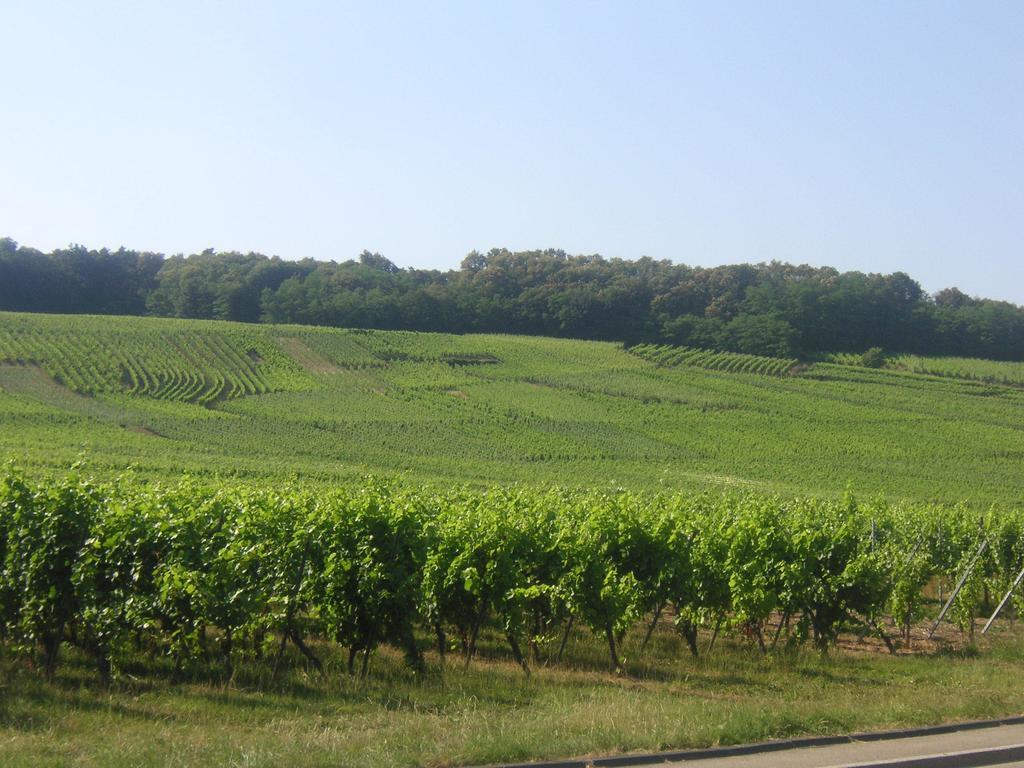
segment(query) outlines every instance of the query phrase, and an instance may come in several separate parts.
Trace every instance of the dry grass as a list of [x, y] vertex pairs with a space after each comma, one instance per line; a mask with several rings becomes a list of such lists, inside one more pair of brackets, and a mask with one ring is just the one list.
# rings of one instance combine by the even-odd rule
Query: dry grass
[[726, 640], [707, 659], [691, 660], [679, 639], [668, 630], [656, 632], [650, 660], [629, 659], [625, 676], [607, 674], [602, 644], [581, 633], [571, 645], [572, 666], [536, 669], [529, 679], [506, 658], [497, 638], [488, 638], [479, 659], [466, 670], [451, 661], [443, 670], [435, 657], [420, 678], [405, 670], [398, 655], [384, 648], [374, 657], [369, 680], [359, 681], [344, 676], [342, 654], [323, 646], [327, 671], [323, 678], [305, 669], [297, 659], [279, 683], [271, 684], [264, 666], [245, 663], [231, 686], [220, 682], [217, 664], [195, 670], [191, 681], [173, 684], [166, 663], [148, 663], [145, 670], [128, 665], [111, 691], [100, 689], [84, 660], [70, 656], [56, 685], [46, 685], [22, 664], [4, 658], [6, 678], [0, 689], [0, 765], [174, 766], [440, 766], [741, 742], [806, 733], [829, 733], [1020, 713], [1024, 708], [1019, 682], [1024, 642], [1006, 633], [988, 647], [906, 657], [842, 649], [827, 659], [798, 649], [763, 656], [743, 643]]

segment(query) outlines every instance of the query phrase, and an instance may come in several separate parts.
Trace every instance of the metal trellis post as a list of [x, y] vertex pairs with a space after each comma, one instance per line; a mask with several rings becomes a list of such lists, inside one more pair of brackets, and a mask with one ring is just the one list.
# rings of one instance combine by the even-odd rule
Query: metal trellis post
[[927, 637], [930, 639], [952, 605], [982, 555], [988, 544], [987, 537], [982, 541], [977, 551], [967, 567], [930, 630]]
[[985, 634], [1006, 604], [1014, 591], [1024, 579], [1024, 569], [1022, 569], [986, 624], [981, 633]]

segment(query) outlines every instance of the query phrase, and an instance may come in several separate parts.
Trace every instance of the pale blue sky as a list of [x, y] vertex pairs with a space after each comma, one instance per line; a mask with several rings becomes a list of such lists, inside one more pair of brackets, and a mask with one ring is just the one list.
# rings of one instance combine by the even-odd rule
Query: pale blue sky
[[1, 2], [0, 234], [46, 250], [72, 242], [186, 253], [210, 247], [343, 261], [367, 247], [404, 266], [453, 268], [470, 249], [547, 247], [631, 258], [643, 255], [702, 265], [777, 259], [868, 271], [906, 270], [931, 291], [954, 284], [971, 293], [1024, 302], [1024, 2], [599, 3], [595, 2], [339, 3], [285, 2]]

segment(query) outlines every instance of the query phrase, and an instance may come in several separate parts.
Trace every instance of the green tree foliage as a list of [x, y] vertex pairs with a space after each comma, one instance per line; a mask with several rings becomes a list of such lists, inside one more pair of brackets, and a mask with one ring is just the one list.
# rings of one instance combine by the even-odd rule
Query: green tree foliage
[[875, 346], [896, 352], [1024, 360], [1024, 309], [1005, 302], [971, 298], [953, 287], [930, 297], [906, 273], [868, 274], [778, 263], [730, 265], [706, 269], [643, 258], [633, 261], [590, 255], [572, 256], [558, 250], [514, 252], [503, 249], [468, 254], [457, 271], [401, 269], [380, 254], [365, 251], [356, 259], [341, 262], [289, 261], [256, 253], [214, 252], [170, 256], [120, 249], [115, 252], [73, 246], [45, 254], [0, 238], [0, 310], [73, 313], [150, 314], [171, 317], [452, 332], [496, 332], [634, 342], [658, 342], [776, 357], [805, 356], [826, 352], [859, 352]]
[[885, 365], [887, 358], [881, 347], [872, 347], [864, 352], [859, 359], [859, 364], [868, 368], [881, 368]]

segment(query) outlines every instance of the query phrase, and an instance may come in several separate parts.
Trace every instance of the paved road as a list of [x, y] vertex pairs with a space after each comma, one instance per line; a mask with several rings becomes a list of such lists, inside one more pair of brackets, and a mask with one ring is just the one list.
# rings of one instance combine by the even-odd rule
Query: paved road
[[[991, 765], [1024, 767], [1024, 725], [1003, 725], [944, 734], [803, 748], [731, 757], [709, 758], [659, 764], [689, 768], [765, 768], [769, 766], [783, 768], [833, 768], [893, 762], [894, 767], [909, 759], [930, 756], [948, 756], [936, 764], [943, 766], [964, 766]], [[992, 762], [1009, 752], [999, 749], [1020, 745], [1020, 749], [1002, 762]], [[984, 750], [994, 750], [978, 759], [962, 753], [979, 752]], [[926, 765], [915, 761], [914, 766]]]

